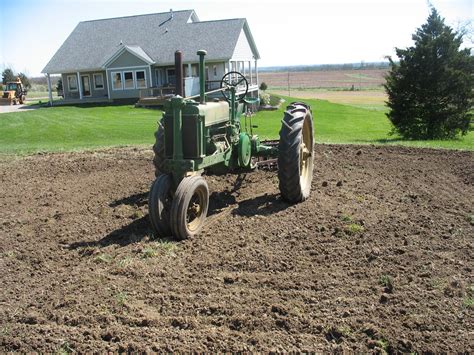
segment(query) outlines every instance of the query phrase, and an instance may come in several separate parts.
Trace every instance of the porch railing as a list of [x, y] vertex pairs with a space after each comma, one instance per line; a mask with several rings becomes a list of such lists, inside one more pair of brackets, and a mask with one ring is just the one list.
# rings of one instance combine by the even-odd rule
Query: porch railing
[[[143, 89], [139, 89], [139, 98], [145, 98], [158, 97], [162, 98], [169, 95], [173, 95], [175, 92], [175, 86], [164, 86], [160, 87], [151, 88]], [[207, 80], [205, 83], [205, 88], [206, 92], [213, 91], [219, 89], [220, 87], [221, 80]], [[250, 76], [245, 76], [249, 84], [249, 88], [255, 88], [256, 84], [250, 82]], [[196, 95], [200, 93], [195, 91], [194, 86], [192, 90], [192, 95]], [[239, 86], [238, 90], [244, 86]], [[195, 87], [198, 89], [198, 86]]]
[[168, 86], [164, 87], [150, 88], [144, 89], [140, 89], [139, 92], [139, 96], [140, 98], [153, 97], [163, 97], [169, 95], [171, 95], [175, 93], [175, 87], [173, 86]]

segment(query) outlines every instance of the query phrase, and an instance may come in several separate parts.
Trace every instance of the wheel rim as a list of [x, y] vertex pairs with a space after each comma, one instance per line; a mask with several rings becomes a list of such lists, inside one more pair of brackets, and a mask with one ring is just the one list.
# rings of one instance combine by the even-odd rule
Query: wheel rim
[[300, 160], [300, 183], [303, 190], [306, 189], [308, 181], [310, 181], [312, 170], [312, 150], [311, 127], [310, 120], [305, 117], [303, 125], [302, 133], [302, 137], [300, 145], [300, 150], [299, 154]]
[[186, 213], [186, 219], [187, 229], [192, 233], [199, 229], [202, 224], [205, 217], [203, 212], [205, 208], [206, 200], [206, 192], [204, 188], [199, 187], [195, 191], [189, 202]]

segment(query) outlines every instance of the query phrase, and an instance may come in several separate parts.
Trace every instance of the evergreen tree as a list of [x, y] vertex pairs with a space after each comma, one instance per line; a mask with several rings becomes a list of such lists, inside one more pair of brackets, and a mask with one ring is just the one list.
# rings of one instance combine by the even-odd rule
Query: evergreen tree
[[388, 95], [388, 100], [387, 104], [390, 110], [387, 116], [393, 124], [393, 131], [408, 139], [434, 139], [453, 138], [459, 134], [466, 135], [471, 128], [471, 121], [473, 105], [474, 73], [474, 59], [470, 54], [470, 49], [460, 49], [462, 42], [462, 34], [456, 33], [447, 25], [433, 6], [426, 23], [421, 26], [412, 37], [415, 46], [404, 49], [396, 48], [396, 53], [400, 60], [398, 64], [389, 57], [391, 69], [386, 78], [385, 88]]
[[56, 89], [56, 90], [59, 94], [60, 91], [61, 93], [63, 89], [62, 78], [59, 78], [57, 82]]
[[2, 84], [4, 85], [8, 82], [17, 80], [16, 79], [16, 78], [12, 70], [13, 69], [7, 68], [2, 72]]

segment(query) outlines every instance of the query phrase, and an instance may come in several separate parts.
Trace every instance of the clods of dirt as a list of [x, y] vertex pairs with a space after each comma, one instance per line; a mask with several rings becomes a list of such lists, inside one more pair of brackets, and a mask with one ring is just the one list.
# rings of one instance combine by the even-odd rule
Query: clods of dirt
[[0, 351], [80, 352], [105, 351], [314, 351], [399, 352], [469, 352], [473, 350], [473, 239], [474, 153], [468, 152], [391, 147], [316, 145], [312, 196], [302, 204], [290, 205], [280, 198], [276, 172], [264, 171], [206, 177], [211, 192], [208, 222], [199, 236], [182, 242], [153, 238], [148, 219], [148, 191], [153, 180], [152, 151], [128, 148], [81, 153], [47, 154], [0, 162], [1, 199], [0, 210]]

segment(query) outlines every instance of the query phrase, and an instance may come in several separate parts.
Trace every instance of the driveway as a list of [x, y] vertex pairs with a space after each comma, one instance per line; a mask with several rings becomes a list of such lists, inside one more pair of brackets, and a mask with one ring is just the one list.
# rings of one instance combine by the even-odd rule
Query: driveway
[[27, 110], [31, 110], [36, 109], [40, 107], [39, 105], [24, 105], [26, 104], [20, 105], [22, 104], [19, 104], [15, 105], [0, 105], [0, 114], [2, 113], [19, 112]]

